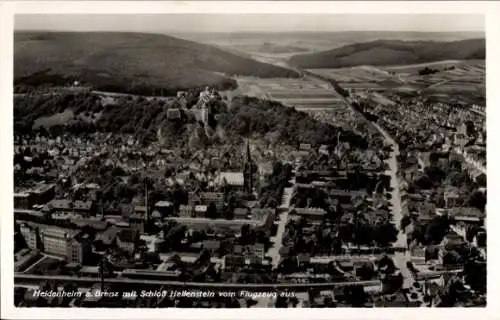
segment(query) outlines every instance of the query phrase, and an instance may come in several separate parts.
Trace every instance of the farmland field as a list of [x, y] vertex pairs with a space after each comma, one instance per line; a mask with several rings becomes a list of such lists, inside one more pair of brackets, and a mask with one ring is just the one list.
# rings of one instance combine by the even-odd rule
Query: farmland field
[[345, 108], [346, 107], [341, 96], [340, 96], [331, 88], [326, 84], [315, 79], [309, 77], [294, 79], [283, 78], [269, 79], [262, 79], [246, 77], [241, 77], [236, 79], [239, 87], [238, 89], [239, 93], [262, 98], [276, 100], [288, 106], [304, 111], [308, 110], [327, 109], [335, 109], [339, 107]]
[[[382, 94], [417, 93], [425, 95], [430, 98], [449, 102], [484, 103], [485, 90], [485, 60], [469, 60], [465, 61], [455, 60], [448, 60], [427, 63], [385, 67], [359, 66], [347, 68], [327, 69], [308, 69], [313, 73], [336, 80], [342, 88], [353, 90], [358, 96], [364, 91], [379, 93], [370, 97], [378, 103], [385, 104], [389, 102]], [[435, 73], [424, 75], [418, 73], [425, 68], [429, 68], [438, 71]]]

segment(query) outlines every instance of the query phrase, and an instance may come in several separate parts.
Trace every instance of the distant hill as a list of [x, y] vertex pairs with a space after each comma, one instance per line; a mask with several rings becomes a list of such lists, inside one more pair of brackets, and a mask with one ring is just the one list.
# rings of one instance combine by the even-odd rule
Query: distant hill
[[298, 76], [295, 72], [279, 67], [259, 62], [207, 45], [163, 35], [154, 34], [99, 32], [15, 32], [14, 74], [16, 89], [22, 90], [21, 86], [63, 85], [76, 80], [100, 90], [151, 95], [154, 88], [158, 95], [161, 88], [172, 94], [177, 90], [212, 85], [222, 89], [230, 89], [236, 87], [236, 82], [228, 77], [234, 75], [248, 75], [262, 77], [294, 77]]
[[382, 40], [352, 44], [335, 49], [316, 53], [296, 55], [290, 58], [290, 64], [304, 68], [334, 68], [347, 67], [359, 65], [401, 65], [443, 60], [454, 60], [485, 59], [485, 39], [471, 39], [465, 40], [450, 42], [418, 41]]

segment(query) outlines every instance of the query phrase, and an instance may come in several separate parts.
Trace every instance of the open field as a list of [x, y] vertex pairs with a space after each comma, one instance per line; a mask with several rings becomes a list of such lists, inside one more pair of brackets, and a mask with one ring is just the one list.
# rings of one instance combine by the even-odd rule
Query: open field
[[43, 126], [46, 128], [57, 125], [63, 125], [67, 123], [73, 119], [74, 115], [73, 111], [68, 109], [63, 112], [55, 114], [51, 116], [43, 117], [39, 118], [34, 122], [33, 127], [35, 129], [40, 127]]
[[[387, 94], [411, 93], [424, 95], [437, 101], [464, 103], [484, 103], [485, 89], [485, 60], [447, 60], [427, 63], [383, 67], [359, 66], [349, 68], [327, 69], [309, 69], [309, 71], [338, 81], [339, 85], [344, 88], [354, 90], [358, 96], [366, 92], [376, 92], [378, 95], [369, 95], [378, 103], [385, 104], [390, 103], [382, 95]], [[426, 75], [419, 75], [419, 71], [425, 68], [439, 70], [435, 73]]]
[[279, 101], [285, 105], [294, 107], [298, 110], [325, 109], [331, 108], [344, 107], [343, 99], [331, 88], [326, 84], [314, 79], [308, 77], [293, 79], [278, 78], [272, 79], [262, 79], [246, 77], [241, 77], [236, 79], [239, 86], [238, 91], [241, 94]]
[[412, 64], [383, 67], [382, 68], [387, 71], [393, 71], [401, 73], [415, 73], [422, 69], [426, 67], [431, 68], [438, 69], [442, 69], [447, 67], [456, 66], [460, 66], [466, 68], [464, 69], [469, 69], [470, 67], [479, 66], [480, 69], [482, 64], [484, 71], [484, 60], [442, 60], [444, 61], [425, 62], [427, 63]]

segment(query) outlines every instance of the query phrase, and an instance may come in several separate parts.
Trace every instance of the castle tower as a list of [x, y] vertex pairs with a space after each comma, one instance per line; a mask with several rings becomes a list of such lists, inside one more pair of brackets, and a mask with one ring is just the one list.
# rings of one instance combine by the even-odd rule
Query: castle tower
[[203, 103], [201, 110], [201, 119], [205, 126], [208, 126], [209, 111], [209, 107], [207, 107], [206, 103]]

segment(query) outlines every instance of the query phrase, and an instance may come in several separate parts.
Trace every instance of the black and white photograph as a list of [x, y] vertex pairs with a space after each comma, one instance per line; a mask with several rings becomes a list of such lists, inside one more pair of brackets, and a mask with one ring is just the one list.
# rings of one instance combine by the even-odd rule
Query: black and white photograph
[[8, 227], [12, 228], [13, 286], [1, 292], [12, 297], [15, 308], [72, 308], [72, 314], [87, 308], [196, 308], [290, 308], [485, 308], [487, 304], [487, 271], [486, 46], [485, 14], [469, 13], [358, 14], [354, 13], [196, 13], [118, 14], [104, 13], [23, 13], [14, 15], [12, 101], [12, 144], [12, 211]]

